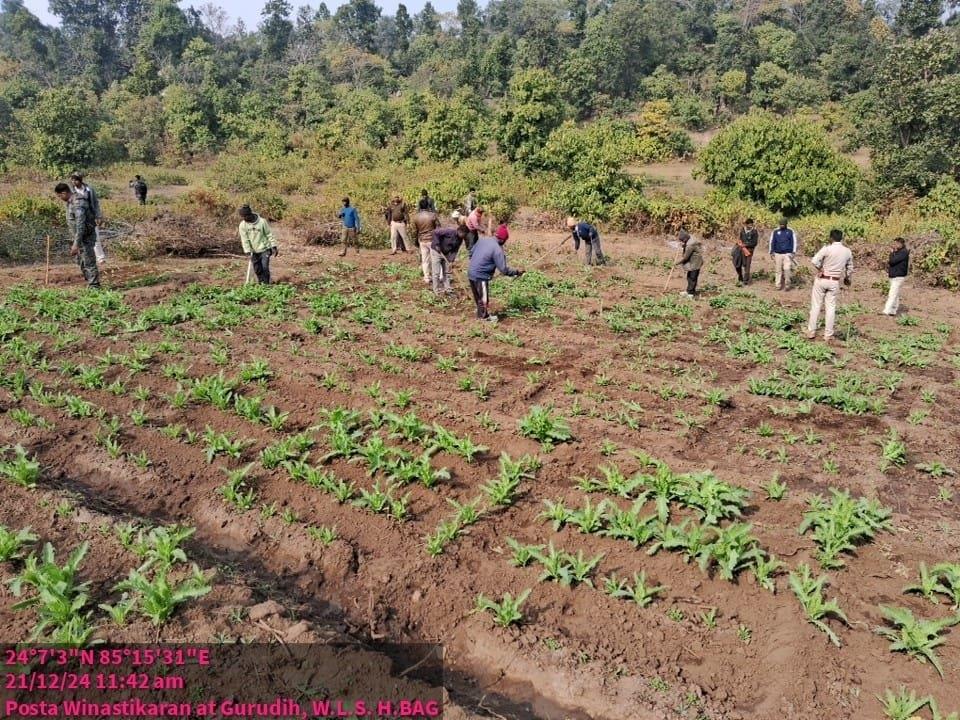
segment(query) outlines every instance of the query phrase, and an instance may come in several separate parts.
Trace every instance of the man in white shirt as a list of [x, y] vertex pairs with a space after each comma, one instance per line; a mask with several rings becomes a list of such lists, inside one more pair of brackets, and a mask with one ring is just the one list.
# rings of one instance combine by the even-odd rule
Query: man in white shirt
[[828, 342], [833, 338], [834, 333], [837, 299], [842, 283], [849, 286], [852, 280], [853, 266], [852, 252], [842, 243], [843, 235], [840, 230], [835, 229], [830, 232], [831, 243], [820, 249], [812, 259], [812, 263], [818, 271], [818, 275], [814, 282], [811, 295], [811, 307], [807, 331], [808, 340], [815, 338], [821, 308], [826, 304], [825, 319], [824, 340]]

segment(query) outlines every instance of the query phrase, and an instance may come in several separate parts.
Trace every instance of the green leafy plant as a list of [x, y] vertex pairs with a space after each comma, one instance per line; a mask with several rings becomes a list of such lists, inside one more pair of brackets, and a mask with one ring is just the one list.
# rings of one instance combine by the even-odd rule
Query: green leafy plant
[[835, 600], [826, 601], [823, 596], [823, 589], [827, 581], [826, 577], [813, 578], [810, 567], [806, 564], [801, 564], [798, 568], [796, 573], [791, 572], [789, 577], [790, 585], [806, 615], [808, 621], [827, 635], [830, 641], [839, 648], [841, 640], [826, 623], [825, 619], [832, 615], [849, 625], [849, 621]]
[[46, 543], [39, 557], [32, 553], [25, 559], [23, 571], [9, 582], [14, 597], [22, 597], [28, 588], [34, 591], [32, 595], [13, 605], [14, 610], [36, 607], [39, 621], [31, 635], [31, 641], [39, 638], [49, 629], [54, 630], [65, 627], [93, 631], [85, 623], [90, 614], [83, 610], [87, 604], [89, 583], [78, 583], [79, 569], [89, 549], [88, 543], [84, 542], [72, 552], [63, 566], [57, 565], [54, 548], [50, 543]]
[[880, 442], [881, 448], [881, 471], [885, 472], [889, 469], [903, 467], [907, 462], [907, 453], [906, 446], [895, 430], [891, 428], [884, 440]]
[[645, 607], [651, 604], [653, 600], [665, 590], [665, 586], [648, 586], [645, 572], [634, 573], [632, 583], [626, 579], [619, 579], [614, 575], [605, 579], [604, 590], [611, 597], [629, 599], [641, 607]]
[[170, 618], [178, 606], [190, 600], [202, 597], [210, 592], [212, 588], [198, 567], [194, 564], [192, 575], [178, 583], [171, 582], [167, 570], [157, 570], [151, 580], [141, 570], [131, 570], [127, 579], [116, 585], [115, 591], [129, 591], [137, 594], [139, 611], [158, 627]]
[[524, 456], [514, 462], [507, 453], [501, 453], [499, 460], [499, 473], [497, 477], [487, 482], [482, 488], [493, 505], [507, 507], [512, 505], [516, 500], [518, 490], [523, 479], [532, 480], [535, 475], [529, 470], [530, 464], [530, 457]]
[[[19, 444], [12, 447], [13, 459], [0, 461], [0, 476], [17, 485], [27, 488], [34, 488], [40, 477], [41, 468], [39, 462], [31, 459], [25, 449]], [[0, 453], [0, 457], [8, 455], [12, 449], [6, 446]]]
[[936, 620], [922, 620], [915, 617], [910, 609], [899, 607], [880, 606], [881, 611], [892, 628], [882, 627], [877, 629], [877, 633], [891, 640], [890, 651], [895, 652], [904, 652], [925, 663], [931, 664], [942, 678], [943, 670], [935, 651], [945, 641], [941, 634], [948, 628], [960, 623], [960, 615]]
[[929, 696], [918, 697], [914, 691], [907, 692], [905, 687], [901, 686], [895, 694], [890, 688], [886, 689], [883, 696], [877, 696], [888, 720], [910, 720], [922, 709], [927, 706], [930, 700]]
[[531, 593], [531, 589], [526, 589], [515, 598], [509, 593], [505, 593], [499, 603], [481, 594], [476, 597], [474, 612], [490, 612], [493, 616], [495, 624], [501, 627], [507, 627], [513, 624], [519, 624], [524, 617], [520, 609]]
[[551, 407], [534, 406], [527, 415], [519, 421], [518, 426], [521, 435], [539, 441], [546, 451], [552, 448], [555, 444], [570, 441], [573, 437], [568, 424], [563, 418], [554, 414]]
[[818, 494], [809, 500], [810, 510], [806, 512], [798, 533], [803, 534], [812, 528], [814, 541], [818, 546], [817, 561], [825, 568], [832, 569], [843, 567], [844, 563], [840, 557], [841, 553], [853, 551], [858, 543], [872, 540], [878, 531], [890, 529], [891, 510], [883, 507], [875, 500], [859, 499], [854, 501], [848, 492], [832, 489], [830, 502]]
[[29, 544], [36, 542], [38, 538], [31, 532], [31, 528], [27, 527], [23, 528], [15, 533], [0, 524], [0, 562], [4, 562], [16, 559], [22, 557], [22, 549]]

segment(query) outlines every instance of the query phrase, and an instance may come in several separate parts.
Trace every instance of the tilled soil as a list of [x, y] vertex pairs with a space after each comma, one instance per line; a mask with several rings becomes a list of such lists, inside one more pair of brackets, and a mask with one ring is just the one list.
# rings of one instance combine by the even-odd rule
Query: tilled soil
[[[105, 380], [125, 379], [126, 394], [80, 389], [53, 371], [36, 373], [50, 388], [59, 384], [123, 419], [125, 452], [146, 452], [154, 464], [143, 471], [124, 459], [111, 460], [94, 439], [99, 425], [23, 398], [19, 405], [55, 424], [55, 430], [21, 429], [7, 414], [0, 416], [0, 444], [20, 443], [41, 461], [45, 473], [38, 493], [3, 486], [2, 522], [9, 527], [27, 524], [56, 543], [92, 542], [91, 581], [104, 592], [132, 566], [114, 540], [95, 532], [98, 525], [132, 518], [196, 526], [192, 552], [207, 567], [220, 569], [215, 592], [180, 612], [159, 633], [164, 640], [209, 640], [218, 633], [281, 637], [296, 623], [286, 619], [270, 631], [256, 624], [231, 625], [230, 610], [272, 598], [311, 622], [310, 637], [341, 630], [373, 642], [428, 641], [444, 644], [451, 694], [471, 712], [503, 717], [686, 718], [880, 717], [877, 695], [901, 685], [936, 698], [943, 710], [960, 710], [960, 635], [949, 632], [939, 652], [945, 676], [889, 648], [873, 630], [884, 623], [879, 605], [904, 605], [921, 617], [944, 617], [948, 608], [901, 590], [916, 580], [918, 564], [959, 560], [956, 481], [920, 473], [913, 464], [936, 460], [959, 469], [956, 297], [920, 286], [905, 289], [905, 310], [921, 324], [907, 327], [872, 313], [882, 307], [881, 276], [862, 272], [844, 298], [843, 323], [856, 329], [834, 351], [848, 366], [871, 376], [885, 375], [861, 349], [868, 341], [952, 325], [946, 345], [926, 368], [896, 368], [905, 375], [882, 415], [849, 415], [821, 404], [791, 417], [771, 411], [788, 403], [748, 393], [748, 380], [768, 377], [785, 353], [768, 366], [732, 356], [706, 336], [713, 324], [741, 325], [738, 310], [709, 304], [734, 273], [721, 249], [713, 248], [700, 284], [706, 291], [679, 332], [614, 333], [606, 321], [617, 305], [679, 291], [682, 275], [664, 269], [674, 252], [664, 238], [604, 238], [611, 265], [585, 270], [569, 252], [553, 252], [560, 236], [518, 233], [507, 246], [512, 264], [574, 281], [584, 297], [561, 293], [545, 318], [525, 313], [489, 327], [475, 321], [462, 267], [458, 269], [456, 298], [439, 306], [426, 301], [413, 258], [368, 250], [340, 261], [334, 249], [284, 247], [274, 264], [275, 281], [293, 283], [295, 316], [254, 318], [241, 327], [210, 331], [193, 322], [150, 331], [99, 337], [79, 327], [80, 339], [55, 352], [45, 344], [49, 361], [93, 365], [106, 352], [125, 353], [136, 343], [175, 339], [185, 353], [154, 359], [144, 373], [111, 366]], [[628, 475], [640, 468], [631, 450], [643, 450], [680, 471], [706, 470], [754, 492], [746, 515], [763, 547], [793, 568], [806, 561], [817, 571], [811, 538], [797, 534], [810, 495], [841, 487], [892, 507], [894, 531], [858, 548], [841, 570], [830, 571], [826, 597], [836, 598], [851, 622], [827, 621], [843, 641], [839, 649], [805, 619], [783, 575], [775, 595], [761, 589], [745, 571], [734, 584], [705, 574], [677, 553], [658, 553], [568, 527], [555, 532], [540, 516], [546, 499], [581, 507], [585, 497], [573, 479], [614, 463]], [[490, 448], [473, 465], [440, 452], [433, 460], [453, 475], [436, 488], [410, 487], [411, 518], [403, 523], [347, 505], [256, 463], [251, 475], [258, 494], [257, 508], [242, 514], [224, 503], [217, 490], [225, 481], [221, 467], [241, 468], [282, 435], [205, 404], [175, 409], [164, 399], [177, 385], [159, 371], [166, 362], [185, 363], [192, 378], [236, 371], [253, 357], [267, 360], [275, 375], [260, 389], [251, 383], [240, 388], [291, 414], [282, 433], [307, 431], [317, 439], [314, 462], [327, 451], [326, 432], [311, 430], [322, 410], [342, 406], [367, 411], [395, 391], [412, 390], [415, 413]], [[423, 539], [454, 512], [446, 500], [468, 502], [496, 472], [499, 453], [539, 455], [543, 465], [514, 506], [487, 513], [435, 559], [426, 553]], [[229, 286], [241, 283], [245, 268], [237, 261], [161, 261], [147, 265], [111, 264], [104, 274], [107, 287], [131, 286], [150, 274], [155, 283], [124, 290], [124, 301], [137, 311], [170, 299], [192, 282]], [[353, 333], [348, 339], [305, 331], [310, 301], [334, 287], [351, 299], [380, 287], [390, 294], [392, 327], [382, 330], [339, 317], [336, 326]], [[592, 587], [538, 582], [539, 569], [512, 567], [506, 538], [603, 556]], [[166, 438], [158, 429], [175, 422], [202, 433], [206, 426], [252, 440], [239, 461], [207, 463], [202, 448]], [[576, 439], [548, 451], [517, 433], [517, 422], [535, 405], [552, 405], [569, 420]], [[641, 571], [667, 590], [645, 609], [602, 593], [603, 577]], [[477, 593], [496, 598], [532, 588], [521, 626], [503, 630], [472, 610]], [[892, 427], [907, 443], [910, 463], [881, 473], [878, 441]], [[778, 294], [762, 276], [746, 291], [794, 310], [807, 308], [809, 286]], [[0, 604], [0, 628], [5, 639], [25, 638], [32, 624], [5, 593]], [[362, 488], [374, 485], [363, 465], [332, 460], [328, 470]], [[117, 642], [155, 637], [152, 625], [135, 622], [122, 631], [105, 626], [100, 636]], [[457, 388], [469, 369], [490, 379], [488, 400]], [[384, 354], [390, 344], [430, 348], [430, 357], [412, 362]], [[762, 488], [776, 472], [790, 489], [782, 502], [771, 502]], [[326, 547], [308, 537], [306, 526], [336, 527], [340, 538]], [[5, 271], [2, 283], [42, 282], [43, 270]], [[68, 265], [50, 273], [56, 288], [77, 285], [79, 271]], [[722, 389], [729, 399], [711, 411], [703, 396], [707, 389]], [[71, 497], [77, 513], [64, 519], [53, 510], [60, 496]], [[211, 339], [230, 348], [225, 368], [211, 359]], [[135, 428], [128, 413], [143, 404], [149, 419]], [[440, 357], [459, 359], [453, 373], [437, 369]], [[509, 280], [496, 282], [494, 304], [506, 298]], [[131, 395], [138, 384], [151, 392], [144, 404]], [[627, 401], [635, 429], [618, 419]], [[0, 399], [5, 410], [18, 405], [6, 389]], [[820, 437], [814, 445], [799, 440], [808, 430]], [[701, 618], [716, 607], [716, 629]]]

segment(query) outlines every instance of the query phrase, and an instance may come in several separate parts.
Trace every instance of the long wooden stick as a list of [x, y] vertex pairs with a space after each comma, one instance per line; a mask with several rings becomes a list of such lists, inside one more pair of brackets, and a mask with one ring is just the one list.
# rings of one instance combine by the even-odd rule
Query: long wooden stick
[[51, 239], [50, 235], [46, 235], [46, 256], [45, 279], [45, 285], [49, 285], [50, 254], [51, 252]]
[[677, 255], [672, 265], [663, 289], [661, 294], [665, 294], [672, 279], [674, 273], [677, 266], [677, 262], [680, 256], [680, 251], [678, 251]]

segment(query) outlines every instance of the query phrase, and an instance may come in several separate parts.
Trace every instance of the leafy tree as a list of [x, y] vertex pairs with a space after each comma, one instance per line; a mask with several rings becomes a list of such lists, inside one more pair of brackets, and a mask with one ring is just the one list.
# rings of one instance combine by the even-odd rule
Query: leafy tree
[[921, 194], [929, 191], [945, 173], [960, 178], [960, 37], [956, 30], [942, 29], [930, 33], [923, 38], [905, 40], [889, 47], [878, 67], [874, 86], [860, 101], [859, 115], [864, 118], [862, 126], [866, 140], [871, 149], [875, 171], [880, 181], [888, 186], [912, 188]]
[[693, 153], [694, 147], [689, 135], [672, 120], [672, 107], [670, 101], [658, 100], [645, 103], [637, 120], [635, 157], [644, 162], [662, 161]]
[[95, 139], [99, 125], [94, 99], [84, 91], [69, 86], [47, 90], [40, 95], [28, 116], [27, 125], [34, 160], [39, 167], [52, 172], [61, 172], [89, 166], [94, 161]]
[[803, 106], [812, 107], [826, 99], [827, 91], [823, 84], [813, 79], [801, 77], [771, 62], [764, 61], [757, 67], [753, 77], [751, 97], [754, 104], [760, 107], [781, 112], [791, 111]]
[[395, 22], [397, 38], [398, 50], [401, 56], [405, 56], [410, 47], [410, 42], [413, 32], [413, 21], [405, 5], [401, 3], [399, 3], [395, 17]]
[[377, 26], [381, 12], [380, 8], [371, 0], [350, 0], [338, 8], [333, 18], [335, 28], [344, 40], [367, 52], [371, 53], [376, 52]]
[[167, 88], [164, 95], [164, 121], [167, 149], [175, 155], [187, 157], [210, 150], [215, 146], [216, 140], [215, 124], [216, 120], [210, 106], [200, 94], [193, 92], [183, 84], [174, 84]]
[[464, 92], [449, 101], [436, 100], [431, 104], [419, 132], [420, 146], [427, 157], [434, 160], [460, 161], [469, 158], [482, 152], [485, 145], [485, 139], [482, 132], [482, 120], [469, 93]]
[[421, 11], [416, 17], [416, 28], [419, 35], [431, 36], [436, 35], [439, 31], [439, 16], [432, 3], [428, 0], [424, 5]]
[[476, 0], [458, 0], [457, 7], [457, 18], [460, 25], [460, 34], [462, 39], [467, 47], [474, 45], [478, 41], [482, 25], [479, 8]]
[[291, 3], [287, 0], [267, 0], [260, 14], [264, 19], [260, 26], [265, 55], [270, 59], [278, 60], [283, 57], [288, 47], [293, 30], [293, 25], [289, 18], [292, 8]]
[[895, 19], [895, 26], [898, 34], [914, 38], [922, 37], [931, 30], [940, 27], [940, 19], [944, 12], [944, 0], [901, 0]]
[[837, 210], [852, 198], [858, 173], [853, 163], [832, 148], [823, 130], [812, 122], [798, 118], [779, 118], [764, 112], [742, 117], [723, 129], [700, 153], [698, 173], [709, 182], [739, 197], [761, 203], [773, 210], [790, 214]]
[[499, 146], [508, 158], [524, 167], [531, 167], [535, 162], [535, 156], [545, 143], [551, 132], [559, 125], [563, 118], [563, 106], [558, 82], [555, 77], [546, 71], [533, 69], [520, 72], [511, 79], [507, 97], [497, 117]]
[[110, 110], [109, 132], [121, 146], [123, 155], [130, 160], [146, 163], [153, 163], [158, 160], [163, 150], [164, 136], [164, 109], [160, 98], [155, 96], [140, 97], [126, 90], [114, 88], [104, 96], [103, 102]]
[[496, 36], [488, 45], [480, 63], [479, 76], [482, 88], [489, 94], [500, 94], [507, 88], [512, 72], [512, 66], [514, 47], [513, 40], [505, 32]]
[[185, 14], [172, 0], [158, 0], [152, 7], [149, 18], [142, 26], [137, 47], [137, 56], [144, 56], [153, 62], [155, 67], [161, 67], [178, 62], [183, 51], [197, 31]]

